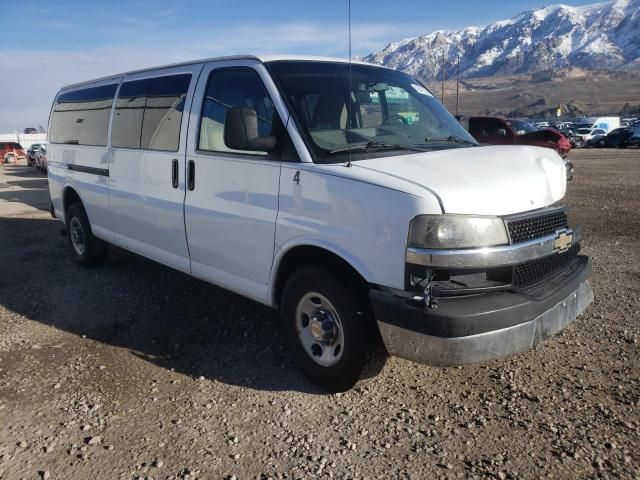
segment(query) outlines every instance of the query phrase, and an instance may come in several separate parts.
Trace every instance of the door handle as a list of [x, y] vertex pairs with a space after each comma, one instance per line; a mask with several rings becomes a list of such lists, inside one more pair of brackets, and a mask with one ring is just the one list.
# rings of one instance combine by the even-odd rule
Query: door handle
[[172, 187], [174, 188], [178, 188], [179, 182], [179, 164], [177, 159], [173, 159], [172, 162]]
[[187, 166], [187, 188], [190, 190], [194, 190], [195, 186], [195, 163], [193, 160], [189, 160]]

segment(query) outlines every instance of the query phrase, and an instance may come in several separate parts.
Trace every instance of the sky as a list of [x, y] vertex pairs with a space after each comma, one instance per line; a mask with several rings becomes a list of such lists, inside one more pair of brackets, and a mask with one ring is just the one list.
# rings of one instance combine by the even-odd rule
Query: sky
[[[188, 60], [229, 54], [288, 53], [347, 57], [347, 0], [328, 0], [317, 2], [298, 0], [135, 0], [127, 1], [55, 0], [0, 0], [0, 134], [45, 125], [53, 97], [61, 86], [128, 70]], [[364, 55], [382, 48], [388, 43], [425, 34], [434, 30], [463, 28], [472, 25], [481, 26], [551, 3], [543, 0], [460, 0], [456, 1], [406, 0], [351, 0], [353, 55]], [[568, 4], [576, 6], [593, 2], [588, 0], [566, 0]]]

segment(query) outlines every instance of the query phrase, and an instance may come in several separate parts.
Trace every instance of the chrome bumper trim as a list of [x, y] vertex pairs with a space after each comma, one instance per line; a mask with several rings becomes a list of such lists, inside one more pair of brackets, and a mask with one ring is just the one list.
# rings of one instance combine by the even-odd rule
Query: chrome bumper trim
[[464, 337], [436, 337], [405, 329], [395, 325], [379, 321], [378, 324], [383, 341], [390, 354], [420, 363], [438, 366], [451, 366], [491, 360], [529, 350], [546, 338], [560, 331], [582, 313], [593, 300], [593, 291], [586, 280], [566, 298], [532, 320], [512, 327]]
[[[487, 268], [513, 265], [548, 256], [559, 251], [556, 247], [557, 234], [552, 234], [537, 239], [510, 245], [469, 249], [425, 249], [408, 247], [406, 253], [406, 263], [430, 267], [451, 268]], [[577, 226], [574, 230], [568, 229], [562, 231], [572, 236], [571, 245], [578, 243], [582, 240], [582, 228]]]

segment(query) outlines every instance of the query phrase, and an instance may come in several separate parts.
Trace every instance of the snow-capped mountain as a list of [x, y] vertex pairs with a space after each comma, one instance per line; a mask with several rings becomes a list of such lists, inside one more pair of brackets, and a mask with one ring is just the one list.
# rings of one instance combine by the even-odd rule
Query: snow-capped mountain
[[368, 55], [363, 60], [388, 66], [427, 80], [441, 78], [442, 59], [444, 54], [446, 61], [445, 79], [455, 74], [457, 58], [460, 58], [460, 75], [467, 78], [519, 73], [533, 73], [550, 69], [577, 67], [586, 69], [631, 70], [640, 70], [640, 0], [617, 0], [578, 7], [555, 5], [525, 12], [509, 20], [499, 21], [482, 28], [470, 27], [456, 31], [438, 31], [419, 37], [389, 44], [382, 51]]

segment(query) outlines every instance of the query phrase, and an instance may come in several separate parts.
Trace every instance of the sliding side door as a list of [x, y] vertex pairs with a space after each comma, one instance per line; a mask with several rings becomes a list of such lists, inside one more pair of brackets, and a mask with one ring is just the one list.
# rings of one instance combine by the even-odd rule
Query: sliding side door
[[158, 71], [137, 73], [124, 78], [118, 91], [112, 123], [111, 136], [112, 155], [109, 170], [109, 200], [117, 244], [138, 253], [183, 271], [190, 271], [188, 248], [185, 235], [183, 206], [185, 195], [185, 149], [189, 119], [188, 112], [202, 64], [170, 68]]

